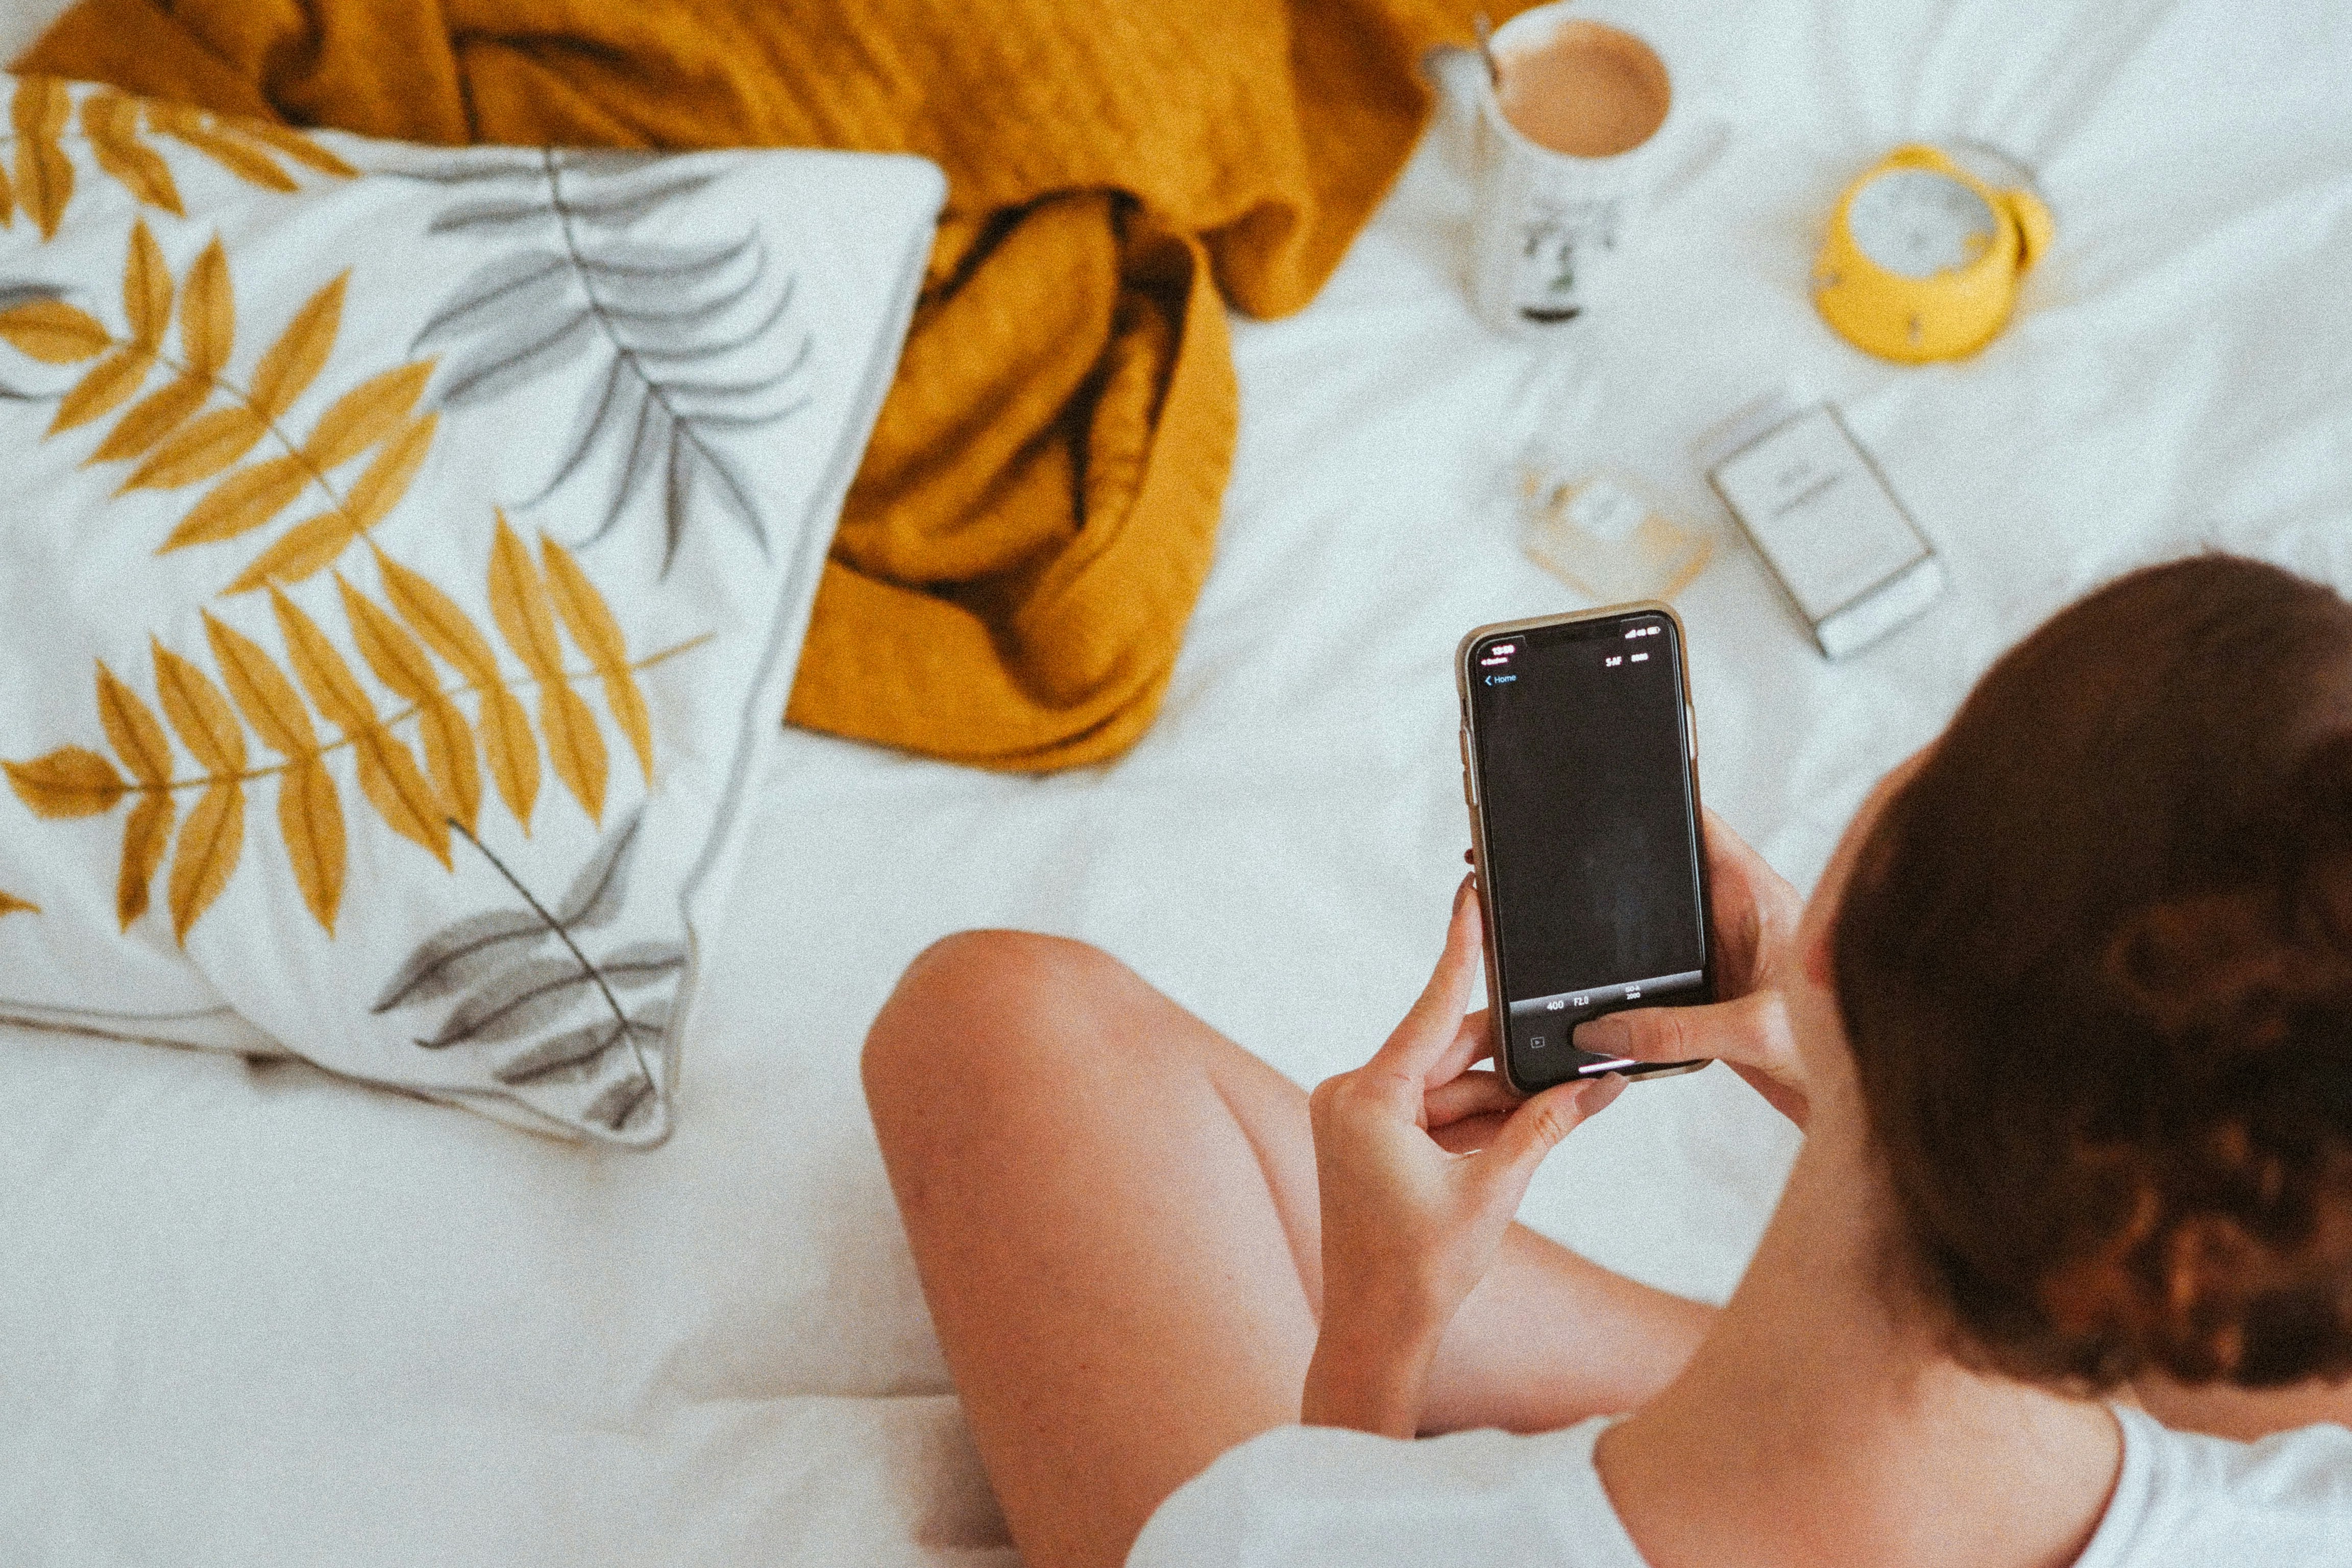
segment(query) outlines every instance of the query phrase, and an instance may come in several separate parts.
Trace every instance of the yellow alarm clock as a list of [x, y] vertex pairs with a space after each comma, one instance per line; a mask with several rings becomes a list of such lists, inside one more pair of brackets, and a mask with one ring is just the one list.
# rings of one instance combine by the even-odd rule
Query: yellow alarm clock
[[2044, 203], [2026, 185], [1999, 189], [1937, 148], [1915, 144], [1899, 147], [1853, 182], [1838, 201], [1812, 278], [1813, 302], [1830, 325], [1855, 346], [1885, 359], [1914, 363], [1964, 356], [1984, 346], [2010, 319], [2023, 274], [2051, 245], [2054, 225]]

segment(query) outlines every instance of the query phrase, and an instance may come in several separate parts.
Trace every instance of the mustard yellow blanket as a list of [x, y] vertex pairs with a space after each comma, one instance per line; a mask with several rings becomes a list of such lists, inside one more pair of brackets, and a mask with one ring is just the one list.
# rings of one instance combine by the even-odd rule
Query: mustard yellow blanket
[[920, 153], [947, 170], [951, 196], [901, 369], [845, 509], [787, 716], [795, 723], [989, 767], [1044, 771], [1114, 757], [1151, 722], [1209, 563], [1237, 417], [1222, 299], [1257, 316], [1290, 312], [1310, 299], [1402, 163], [1428, 110], [1418, 61], [1429, 45], [1462, 37], [1478, 0], [1213, 0], [1204, 5], [1048, 0], [83, 0], [21, 61], [21, 67], [234, 112], [414, 141], [645, 146], [810, 145]]

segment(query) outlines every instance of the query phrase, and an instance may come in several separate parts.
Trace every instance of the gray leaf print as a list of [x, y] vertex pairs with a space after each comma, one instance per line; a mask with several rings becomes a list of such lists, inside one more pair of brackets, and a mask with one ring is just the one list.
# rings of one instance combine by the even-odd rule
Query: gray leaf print
[[16, 284], [0, 284], [0, 313], [26, 304], [44, 300], [52, 300], [63, 298], [67, 290], [59, 286], [43, 283], [19, 283]]
[[558, 922], [575, 931], [597, 927], [606, 922], [623, 906], [642, 816], [642, 805], [606, 837], [597, 854], [567, 888], [557, 911]]
[[615, 1081], [583, 1112], [583, 1120], [607, 1127], [616, 1132], [623, 1131], [628, 1122], [651, 1099], [654, 1086], [643, 1078], [628, 1077]]
[[687, 953], [677, 944], [654, 941], [627, 944], [608, 953], [597, 964], [607, 983], [616, 991], [638, 989], [663, 979], [684, 966]]
[[417, 1043], [436, 1050], [468, 1041], [497, 1041], [513, 1038], [557, 1019], [569, 1008], [574, 993], [592, 984], [592, 975], [569, 957], [530, 960], [507, 970], [467, 995], [451, 1013], [436, 1037]]
[[592, 996], [596, 989], [607, 994], [639, 989], [675, 974], [685, 963], [684, 952], [673, 944], [640, 942], [585, 967], [569, 957], [527, 961], [508, 969], [474, 991], [452, 1011], [436, 1037], [419, 1043], [434, 1050], [469, 1041], [509, 1040], [559, 1019], [576, 999]]
[[[574, 220], [606, 227], [625, 227], [671, 201], [691, 196], [714, 181], [716, 174], [704, 173], [636, 183], [622, 189], [606, 188], [568, 197], [562, 204], [563, 215]], [[535, 226], [547, 214], [547, 205], [529, 191], [464, 204], [444, 213], [428, 225], [428, 232], [438, 233]], [[547, 158], [535, 172], [595, 173], [570, 156]], [[637, 171], [607, 172], [607, 181]]]
[[[431, 1050], [518, 1044], [491, 1071], [499, 1082], [513, 1086], [584, 1085], [594, 1100], [589, 1111], [567, 1117], [619, 1133], [661, 1096], [644, 1044], [659, 1045], [688, 955], [678, 942], [639, 939], [592, 956], [583, 940], [617, 916], [625, 905], [642, 820], [642, 805], [606, 834], [551, 910], [493, 853], [460, 826], [457, 832], [500, 874], [527, 909], [489, 910], [454, 921], [420, 946], [384, 991], [376, 1012], [461, 994], [432, 1035], [413, 1037], [417, 1047]], [[595, 1085], [616, 1049], [629, 1064], [625, 1091]]]
[[430, 346], [480, 327], [476, 316], [495, 307], [500, 313], [534, 311], [560, 302], [569, 290], [570, 263], [561, 252], [542, 250], [521, 253], [477, 271], [467, 281], [467, 287], [428, 321], [415, 341], [417, 347]]
[[494, 1074], [500, 1082], [515, 1085], [549, 1079], [571, 1068], [575, 1074], [584, 1074], [603, 1053], [618, 1044], [629, 1026], [625, 1020], [607, 1019], [551, 1037], [500, 1065]]
[[552, 927], [530, 911], [494, 911], [464, 918], [436, 933], [415, 951], [371, 1008], [377, 1015], [409, 1003], [429, 1000], [468, 987], [551, 937]]
[[[36, 301], [59, 300], [68, 291], [64, 287], [46, 283], [0, 283], [0, 313]], [[0, 383], [0, 402], [47, 401], [37, 394], [26, 391], [5, 383]]]
[[499, 1067], [494, 1076], [509, 1085], [558, 1081], [583, 1081], [596, 1076], [602, 1056], [621, 1043], [625, 1035], [651, 1042], [658, 1039], [667, 1022], [667, 1005], [658, 1003], [653, 1008], [623, 1020], [608, 1019], [555, 1036], [521, 1052]]
[[509, 391], [571, 363], [593, 348], [596, 333], [593, 318], [585, 310], [567, 314], [519, 318], [447, 364], [440, 398], [443, 407], [459, 409], [498, 398]]
[[807, 405], [793, 390], [814, 346], [806, 332], [763, 374], [730, 382], [697, 371], [773, 337], [793, 307], [793, 279], [770, 284], [765, 252], [751, 231], [733, 241], [689, 247], [652, 244], [628, 237], [630, 224], [708, 188], [717, 174], [656, 166], [642, 156], [594, 159], [549, 150], [529, 165], [501, 162], [493, 174], [464, 177], [474, 188], [504, 187], [450, 207], [432, 223], [434, 232], [526, 233], [547, 242], [484, 264], [466, 279], [417, 334], [412, 352], [451, 345], [439, 372], [438, 404], [452, 410], [481, 405], [538, 384], [593, 352], [606, 357], [538, 490], [520, 506], [534, 507], [596, 468], [605, 474], [596, 525], [570, 542], [581, 549], [603, 540], [648, 494], [661, 521], [665, 576], [698, 519], [714, 515], [742, 530], [765, 553], [770, 543], [749, 483], [721, 445], [732, 434], [774, 425]]

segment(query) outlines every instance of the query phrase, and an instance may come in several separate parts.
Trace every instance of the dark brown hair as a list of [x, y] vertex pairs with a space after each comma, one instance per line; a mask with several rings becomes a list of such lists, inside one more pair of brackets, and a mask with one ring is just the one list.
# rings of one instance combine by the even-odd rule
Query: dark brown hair
[[1916, 1274], [1948, 1309], [1962, 1358], [2015, 1376], [2101, 1389], [2154, 1367], [2181, 1381], [2260, 1387], [2352, 1373], [2352, 607], [2327, 588], [2253, 561], [2210, 555], [2134, 573], [2064, 610], [1993, 666], [1861, 846], [1832, 936], [1836, 993]]

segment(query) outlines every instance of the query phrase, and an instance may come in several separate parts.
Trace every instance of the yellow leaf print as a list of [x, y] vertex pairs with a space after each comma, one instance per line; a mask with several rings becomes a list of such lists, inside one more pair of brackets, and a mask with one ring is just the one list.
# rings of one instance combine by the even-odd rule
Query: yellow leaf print
[[346, 512], [339, 510], [316, 515], [289, 531], [227, 585], [223, 594], [233, 596], [278, 584], [299, 584], [336, 561], [358, 535]]
[[651, 726], [646, 703], [630, 668], [624, 636], [606, 602], [569, 552], [542, 533], [541, 554], [553, 603], [575, 645], [589, 658], [602, 682], [608, 707], [635, 752], [647, 784], [652, 782], [653, 763]]
[[253, 407], [265, 422], [281, 419], [322, 370], [336, 339], [349, 274], [347, 270], [317, 292], [301, 308], [257, 366], [248, 393]]
[[187, 105], [151, 100], [146, 105], [147, 122], [153, 131], [171, 137], [201, 153], [242, 180], [274, 190], [289, 193], [299, 188], [296, 182], [273, 161], [238, 138], [228, 123]]
[[100, 167], [127, 188], [138, 201], [184, 217], [184, 210], [168, 165], [162, 157], [137, 139], [139, 106], [135, 100], [112, 90], [99, 90], [85, 100], [81, 110], [82, 127]]
[[133, 405], [85, 462], [89, 466], [128, 459], [143, 454], [176, 428], [203, 405], [212, 392], [210, 378], [185, 374]]
[[[307, 439], [299, 444], [280, 425], [322, 374], [334, 352], [351, 275], [338, 274], [310, 296], [265, 350], [244, 386], [226, 374], [236, 338], [235, 293], [226, 255], [216, 234], [191, 264], [176, 295], [180, 357], [175, 363], [163, 343], [174, 314], [174, 279], [144, 220], [135, 220], [123, 268], [128, 341], [110, 336], [102, 323], [58, 300], [37, 300], [0, 315], [0, 335], [58, 363], [80, 360], [95, 342], [113, 349], [61, 400], [51, 435], [110, 416], [142, 387], [156, 363], [174, 370], [175, 380], [131, 404], [84, 463], [136, 462], [115, 493], [207, 485], [209, 489], [156, 547], [159, 554], [236, 539], [268, 525], [313, 486], [328, 507], [286, 533], [233, 578], [225, 594], [305, 581], [333, 563], [405, 499], [431, 448], [439, 416], [413, 413], [435, 367], [429, 360], [380, 373], [332, 400]], [[343, 494], [331, 471], [372, 450], [375, 453]], [[249, 454], [266, 439], [279, 449], [247, 465]], [[227, 405], [206, 411], [215, 391], [226, 394]]]
[[118, 916], [121, 928], [125, 931], [149, 908], [152, 881], [167, 852], [176, 808], [172, 795], [164, 790], [144, 793], [127, 821], [118, 879]]
[[224, 890], [241, 857], [244, 834], [244, 803], [241, 784], [228, 780], [207, 787], [180, 832], [167, 889], [176, 941], [184, 947], [191, 926]]
[[170, 324], [174, 290], [167, 262], [143, 219], [134, 220], [131, 242], [126, 256], [123, 292], [125, 315], [136, 346], [151, 350], [159, 349]]
[[70, 113], [70, 99], [64, 83], [55, 78], [20, 77], [11, 108], [11, 121], [16, 134], [16, 175], [23, 204], [40, 229], [44, 239], [53, 238], [70, 197], [74, 181], [73, 166], [58, 140]]
[[341, 805], [334, 783], [316, 754], [299, 759], [280, 778], [279, 821], [291, 868], [306, 905], [331, 939], [345, 879], [347, 846]]
[[258, 462], [226, 477], [206, 493], [157, 550], [158, 555], [191, 546], [228, 541], [268, 524], [297, 499], [311, 477], [309, 466], [298, 456], [283, 456]]
[[266, 745], [292, 761], [319, 750], [315, 729], [299, 694], [260, 646], [205, 611], [202, 616], [208, 639], [230, 696]]
[[322, 416], [302, 449], [304, 457], [322, 470], [334, 468], [386, 437], [403, 423], [428, 381], [436, 362], [427, 360], [381, 374], [342, 395]]
[[[143, 488], [177, 489], [215, 477], [241, 459], [317, 377], [331, 350], [339, 321], [347, 274], [335, 279], [309, 300], [259, 362], [246, 403], [218, 410], [194, 422], [157, 449], [121, 487], [118, 493]], [[192, 272], [191, 296], [197, 284]]]
[[154, 363], [170, 316], [174, 286], [159, 246], [142, 220], [135, 220], [124, 268], [123, 301], [132, 341], [101, 361], [65, 395], [47, 434], [54, 436], [105, 416], [139, 390]]
[[233, 778], [245, 773], [247, 755], [244, 734], [228, 702], [198, 666], [167, 648], [151, 637], [157, 684], [166, 719], [212, 779]]
[[525, 833], [529, 832], [540, 783], [538, 745], [520, 701], [502, 684], [492, 647], [452, 600], [423, 576], [376, 551], [375, 557], [392, 608], [436, 652], [481, 693], [480, 730], [484, 754], [497, 790]]
[[268, 121], [250, 119], [222, 122], [232, 127], [241, 135], [261, 142], [320, 172], [341, 178], [356, 177], [360, 171], [316, 142], [292, 128]]
[[[141, 457], [173, 433], [205, 404], [234, 342], [234, 308], [224, 254], [216, 236], [192, 265], [179, 300], [183, 362], [178, 378], [132, 406], [85, 462], [93, 465]], [[171, 310], [169, 272], [142, 224], [135, 226], [131, 257], [126, 261], [126, 307], [136, 346], [153, 344], [158, 352]], [[134, 309], [129, 302], [134, 289], [141, 300]]]
[[0, 890], [0, 916], [21, 912], [37, 914], [40, 912], [39, 905]]
[[437, 694], [417, 705], [427, 770], [447, 814], [471, 835], [478, 826], [482, 787], [472, 731], [460, 709]]
[[113, 808], [129, 788], [109, 761], [86, 748], [69, 745], [27, 763], [1, 763], [16, 795], [38, 816], [54, 819], [99, 816]]
[[427, 452], [437, 424], [437, 414], [428, 413], [414, 420], [391, 439], [354, 482], [344, 505], [362, 531], [382, 521], [405, 494]]
[[472, 731], [461, 711], [438, 689], [435, 671], [422, 646], [389, 613], [365, 598], [338, 574], [336, 579], [348, 622], [363, 659], [390, 690], [416, 707], [427, 772], [445, 808], [470, 834], [477, 830], [482, 791]]
[[553, 770], [593, 821], [600, 822], [609, 761], [604, 739], [587, 705], [565, 680], [550, 596], [528, 552], [501, 513], [498, 517], [489, 569], [488, 594], [493, 617], [503, 636], [540, 684], [540, 720]]
[[328, 721], [341, 729], [356, 753], [361, 788], [391, 827], [435, 854], [446, 868], [450, 864], [447, 823], [408, 749], [377, 718], [362, 687], [322, 630], [278, 590], [270, 589], [272, 605], [287, 644], [289, 660], [303, 688]]
[[46, 434], [52, 437], [104, 416], [138, 391], [156, 361], [152, 351], [132, 347], [121, 349], [102, 360], [65, 395]]
[[74, 363], [90, 359], [112, 345], [112, 339], [101, 323], [83, 310], [58, 300], [36, 300], [0, 313], [0, 336], [25, 354], [47, 363]]
[[102, 660], [98, 662], [98, 702], [101, 723], [115, 752], [142, 787], [152, 790], [163, 788], [169, 782], [172, 756], [168, 739], [154, 714], [128, 685], [121, 680]]
[[101, 660], [97, 664], [99, 711], [109, 742], [140, 784], [141, 797], [127, 821], [118, 879], [118, 919], [125, 930], [148, 909], [152, 883], [167, 850], [176, 808], [169, 789], [172, 751], [162, 724], [142, 699]]
[[400, 501], [427, 454], [438, 416], [429, 413], [412, 421], [371, 460], [337, 510], [314, 517], [289, 531], [223, 590], [233, 596], [275, 584], [299, 584], [333, 563], [354, 541], [382, 520]]
[[310, 910], [331, 936], [333, 932], [343, 885], [346, 853], [345, 829], [339, 796], [320, 760], [318, 736], [300, 697], [258, 644], [205, 613], [205, 630], [229, 692], [265, 743], [289, 760], [279, 781], [279, 824], [290, 867]]
[[118, 495], [140, 489], [177, 489], [215, 477], [242, 458], [266, 435], [267, 426], [255, 410], [241, 404], [212, 411], [194, 420], [157, 448], [117, 489]]
[[489, 600], [494, 620], [507, 641], [536, 678], [561, 680], [561, 650], [551, 604], [524, 547], [501, 512], [498, 513], [488, 577]]
[[226, 366], [233, 349], [235, 331], [235, 306], [225, 252], [216, 236], [191, 266], [183, 294], [181, 311], [182, 345], [190, 374], [210, 381]]

